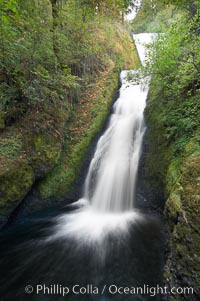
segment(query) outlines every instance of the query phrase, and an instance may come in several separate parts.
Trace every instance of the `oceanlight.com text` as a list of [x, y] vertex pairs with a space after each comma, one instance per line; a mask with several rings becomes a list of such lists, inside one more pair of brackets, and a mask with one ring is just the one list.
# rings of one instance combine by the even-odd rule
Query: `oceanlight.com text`
[[25, 291], [28, 295], [33, 293], [37, 295], [54, 295], [65, 296], [69, 294], [80, 295], [103, 295], [104, 293], [108, 293], [111, 295], [147, 295], [151, 296], [168, 294], [171, 295], [193, 295], [194, 291], [193, 287], [174, 287], [170, 288], [166, 287], [162, 287], [158, 285], [154, 287], [147, 285], [137, 287], [131, 286], [130, 287], [126, 286], [118, 286], [114, 284], [108, 285], [105, 284], [101, 287], [95, 286], [91, 284], [86, 284], [88, 285], [83, 286], [76, 284], [71, 287], [65, 286], [58, 284], [47, 285], [43, 284], [37, 284], [36, 286], [28, 285], [25, 287]]

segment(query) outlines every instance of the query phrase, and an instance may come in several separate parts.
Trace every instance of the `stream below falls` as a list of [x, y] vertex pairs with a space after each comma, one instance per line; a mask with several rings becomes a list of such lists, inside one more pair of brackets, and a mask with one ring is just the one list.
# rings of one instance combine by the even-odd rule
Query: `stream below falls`
[[[160, 296], [155, 289], [162, 284], [163, 248], [162, 228], [158, 219], [148, 214], [142, 213], [134, 207], [135, 190], [137, 183], [137, 175], [142, 146], [142, 142], [145, 131], [145, 126], [143, 113], [145, 108], [148, 91], [148, 81], [137, 84], [128, 80], [135, 72], [124, 70], [121, 74], [121, 85], [119, 97], [113, 106], [113, 110], [107, 128], [98, 141], [85, 181], [82, 198], [70, 205], [65, 206], [62, 211], [54, 212], [53, 217], [47, 213], [39, 214], [17, 225], [11, 226], [0, 234], [0, 268], [1, 272], [0, 287], [0, 301], [23, 301], [27, 300], [40, 301], [52, 300], [85, 301], [106, 301], [110, 300], [119, 301], [160, 300]], [[145, 44], [149, 43], [155, 35], [151, 34], [133, 35], [142, 64], [145, 60]]]

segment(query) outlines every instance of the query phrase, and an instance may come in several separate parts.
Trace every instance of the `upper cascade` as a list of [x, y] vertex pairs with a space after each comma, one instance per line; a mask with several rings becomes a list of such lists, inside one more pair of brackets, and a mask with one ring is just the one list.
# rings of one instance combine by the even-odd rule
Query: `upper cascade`
[[145, 66], [145, 61], [148, 57], [147, 58], [148, 54], [146, 49], [146, 45], [148, 45], [154, 42], [157, 36], [157, 33], [142, 33], [138, 34], [133, 34], [133, 38], [137, 49], [140, 60], [143, 66], [144, 64]]

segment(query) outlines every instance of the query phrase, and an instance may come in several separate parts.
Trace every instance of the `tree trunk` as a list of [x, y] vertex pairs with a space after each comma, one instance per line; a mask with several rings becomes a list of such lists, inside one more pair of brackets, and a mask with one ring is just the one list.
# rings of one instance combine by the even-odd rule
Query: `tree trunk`
[[53, 26], [53, 46], [54, 52], [57, 57], [58, 54], [58, 49], [56, 33], [58, 22], [58, 4], [59, 0], [49, 0], [51, 1], [52, 9]]

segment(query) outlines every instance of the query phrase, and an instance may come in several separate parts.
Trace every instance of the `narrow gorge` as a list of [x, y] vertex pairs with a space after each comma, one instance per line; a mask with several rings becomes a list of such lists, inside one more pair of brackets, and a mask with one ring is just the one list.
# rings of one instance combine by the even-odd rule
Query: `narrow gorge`
[[37, 0], [32, 2], [24, 0], [9, 0], [0, 2], [0, 228], [0, 301], [95, 301], [198, 301], [200, 293], [200, 225], [199, 220], [200, 180], [200, 56], [199, 1], [157, 0], [86, 0]]

